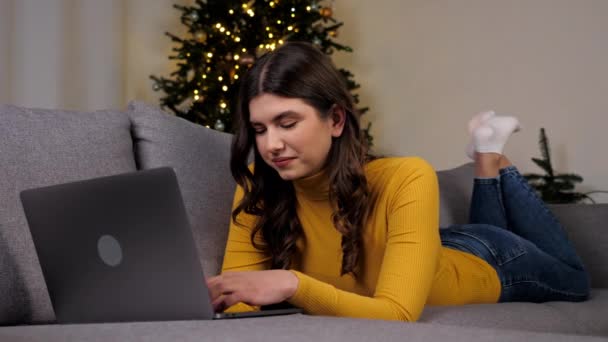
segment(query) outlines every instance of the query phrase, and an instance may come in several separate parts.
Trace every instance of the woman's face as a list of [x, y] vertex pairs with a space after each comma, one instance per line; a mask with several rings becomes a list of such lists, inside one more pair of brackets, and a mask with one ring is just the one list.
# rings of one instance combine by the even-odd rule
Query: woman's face
[[252, 99], [249, 104], [250, 122], [255, 133], [255, 140], [258, 151], [265, 162], [277, 171], [281, 178], [285, 180], [294, 180], [310, 176], [320, 171], [324, 165], [330, 149], [333, 137], [337, 137], [341, 135], [344, 123], [344, 114], [340, 110], [322, 120], [317, 110], [300, 99], [280, 97], [272, 94], [262, 94]]

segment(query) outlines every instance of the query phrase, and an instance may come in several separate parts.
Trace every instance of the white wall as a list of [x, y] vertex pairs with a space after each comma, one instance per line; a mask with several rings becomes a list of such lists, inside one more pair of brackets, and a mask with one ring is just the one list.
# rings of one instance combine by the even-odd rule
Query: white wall
[[90, 110], [124, 107], [128, 100], [137, 98], [157, 104], [161, 94], [152, 91], [149, 74], [168, 74], [175, 64], [167, 59], [173, 43], [163, 34], [166, 30], [180, 35], [185, 31], [179, 20], [179, 12], [172, 7], [174, 3], [188, 3], [192, 0], [21, 0], [0, 0], [0, 98], [0, 102], [32, 107]]
[[[540, 155], [537, 141], [540, 127], [546, 128], [551, 144], [554, 164], [559, 172], [575, 172], [586, 178], [579, 190], [608, 190], [608, 158], [604, 152], [608, 145], [608, 31], [608, 0], [458, 0], [386, 0], [379, 2], [360, 0], [337, 0], [336, 17], [345, 23], [340, 33], [340, 41], [355, 48], [354, 54], [337, 54], [336, 63], [351, 70], [362, 85], [361, 95], [363, 103], [372, 107], [368, 119], [373, 122], [373, 133], [378, 152], [399, 155], [420, 155], [426, 158], [438, 169], [450, 168], [467, 161], [463, 152], [467, 139], [465, 128], [470, 115], [488, 109], [519, 116], [524, 128], [512, 138], [505, 151], [523, 171], [541, 172], [529, 159]], [[608, 203], [608, 194], [597, 194], [596, 200]]]
[[[582, 190], [599, 189], [608, 190], [608, 159], [602, 151], [608, 147], [608, 66], [608, 1], [604, 0], [337, 0], [334, 15], [346, 25], [340, 30], [339, 41], [355, 48], [355, 54], [336, 54], [336, 63], [351, 70], [362, 85], [361, 95], [362, 103], [371, 107], [370, 119], [378, 153], [424, 156], [438, 169], [454, 167], [466, 161], [463, 150], [467, 140], [464, 126], [472, 114], [487, 109], [519, 116], [525, 128], [508, 144], [506, 152], [523, 171], [539, 171], [529, 160], [539, 154], [537, 139], [540, 126], [547, 128], [558, 172], [577, 172], [586, 178]], [[166, 75], [173, 70], [173, 63], [167, 60], [172, 44], [163, 32], [185, 33], [173, 3], [188, 3], [193, 0], [0, 0], [0, 102], [35, 107], [80, 109], [123, 108], [130, 98], [157, 103], [161, 94], [151, 91], [150, 74]], [[608, 203], [608, 195], [598, 195], [596, 199]]]

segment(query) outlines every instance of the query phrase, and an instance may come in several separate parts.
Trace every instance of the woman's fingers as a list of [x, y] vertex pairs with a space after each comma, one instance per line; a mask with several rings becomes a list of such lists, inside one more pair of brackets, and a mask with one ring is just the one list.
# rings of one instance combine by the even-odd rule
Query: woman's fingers
[[226, 308], [230, 307], [240, 302], [246, 302], [242, 297], [241, 299], [240, 293], [236, 292], [229, 294], [223, 296], [223, 304], [224, 304]]
[[207, 279], [207, 286], [210, 294], [212, 305], [216, 312], [220, 312], [229, 307], [245, 299], [243, 291], [239, 290], [242, 286], [243, 282], [238, 279], [238, 274], [230, 273], [225, 273], [225, 274]]
[[251, 305], [266, 305], [280, 302], [291, 296], [297, 287], [297, 277], [290, 272], [282, 270], [270, 270], [268, 271], [238, 272], [228, 272], [218, 276], [207, 279], [207, 283], [212, 303], [217, 310], [242, 302]]
[[222, 312], [228, 307], [224, 302], [224, 300], [225, 296], [221, 295], [221, 296], [212, 301], [212, 306], [215, 312]]
[[222, 294], [211, 302], [215, 312], [222, 312], [226, 309], [240, 302], [245, 302], [241, 296], [241, 292], [234, 292], [232, 293]]
[[223, 294], [231, 291], [230, 286], [235, 283], [230, 281], [229, 276], [225, 275], [221, 275], [214, 277], [207, 279], [207, 285], [212, 302]]

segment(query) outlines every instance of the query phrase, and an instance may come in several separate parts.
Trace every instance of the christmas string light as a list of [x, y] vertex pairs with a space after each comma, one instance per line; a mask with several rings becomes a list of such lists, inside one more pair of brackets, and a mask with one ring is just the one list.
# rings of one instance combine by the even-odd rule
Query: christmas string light
[[331, 44], [337, 35], [340, 24], [333, 19], [334, 0], [308, 0], [302, 1], [258, 0], [221, 1], [199, 0], [192, 2], [192, 6], [182, 6], [182, 21], [189, 29], [185, 39], [167, 33], [176, 42], [184, 41], [173, 59], [181, 60], [178, 65], [179, 70], [171, 75], [176, 79], [166, 79], [151, 76], [154, 81], [151, 88], [161, 90], [172, 96], [161, 97], [161, 104], [171, 108], [178, 115], [212, 128], [232, 131], [233, 120], [225, 115], [231, 112], [235, 94], [233, 87], [238, 86], [244, 74], [261, 55], [275, 50], [290, 40], [296, 39], [317, 43], [320, 49], [327, 53], [330, 49], [343, 50], [340, 46]]

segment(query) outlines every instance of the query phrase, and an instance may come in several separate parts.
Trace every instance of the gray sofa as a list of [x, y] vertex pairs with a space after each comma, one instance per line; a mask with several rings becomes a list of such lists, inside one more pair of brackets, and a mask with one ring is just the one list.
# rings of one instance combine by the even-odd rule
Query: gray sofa
[[[401, 340], [405, 341], [432, 340], [468, 341], [473, 340], [518, 341], [526, 339], [554, 341], [589, 340], [608, 340], [608, 204], [552, 206], [553, 210], [562, 221], [591, 273], [593, 290], [590, 301], [579, 303], [552, 302], [543, 304], [513, 303], [451, 307], [427, 307], [418, 323], [395, 322], [301, 315], [222, 321], [181, 321], [70, 325], [55, 324], [53, 311], [18, 195], [24, 189], [162, 166], [172, 166], [176, 171], [204, 271], [207, 275], [216, 274], [220, 269], [227, 232], [232, 197], [235, 185], [229, 171], [230, 135], [208, 129], [164, 113], [155, 107], [134, 101], [126, 111], [73, 112], [54, 110], [28, 109], [7, 105], [0, 106], [0, 326], [0, 341], [95, 340], [195, 341], [206, 340], [247, 341], [288, 340], [292, 341], [325, 340]], [[441, 226], [466, 221], [471, 190], [472, 166], [468, 164], [457, 168], [438, 172], [441, 192]]]

